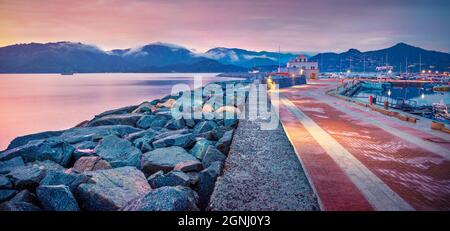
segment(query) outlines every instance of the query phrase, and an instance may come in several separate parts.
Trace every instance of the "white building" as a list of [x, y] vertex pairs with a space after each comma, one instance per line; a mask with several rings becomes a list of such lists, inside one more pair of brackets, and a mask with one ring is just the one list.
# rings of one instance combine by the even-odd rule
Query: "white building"
[[304, 55], [300, 55], [294, 59], [289, 61], [286, 65], [286, 67], [279, 68], [278, 72], [283, 73], [287, 73], [290, 75], [303, 75], [308, 78], [312, 79], [316, 79], [319, 73], [318, 62], [312, 62], [308, 61], [308, 58]]

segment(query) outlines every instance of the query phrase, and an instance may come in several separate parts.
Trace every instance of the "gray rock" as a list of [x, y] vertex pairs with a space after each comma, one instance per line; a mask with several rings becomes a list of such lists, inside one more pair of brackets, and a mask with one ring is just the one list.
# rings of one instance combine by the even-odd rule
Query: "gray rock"
[[140, 167], [141, 151], [132, 145], [132, 143], [126, 140], [121, 139], [114, 135], [110, 135], [103, 138], [95, 149], [96, 154], [101, 157], [105, 160], [109, 162], [113, 168], [117, 167], [128, 166], [134, 166], [138, 168]]
[[140, 104], [132, 113], [142, 113], [146, 114], [148, 113], [152, 113], [156, 108], [155, 106], [148, 102], [144, 102]]
[[170, 136], [180, 134], [186, 134], [191, 133], [191, 130], [189, 129], [172, 130], [167, 130], [166, 128], [166, 131], [161, 131], [161, 133], [156, 135], [155, 138], [155, 140], [163, 139]]
[[154, 149], [151, 143], [154, 141], [154, 135], [152, 136], [146, 136], [138, 138], [133, 141], [134, 146], [141, 150], [141, 152], [146, 152], [150, 151]]
[[209, 145], [211, 146], [208, 146], [207, 150], [202, 160], [202, 163], [205, 168], [207, 168], [214, 162], [218, 161], [222, 163], [225, 161], [226, 157], [224, 154], [214, 147], [215, 146]]
[[64, 131], [45, 131], [47, 132], [42, 132], [28, 135], [17, 137], [16, 138], [12, 140], [7, 149], [10, 149], [18, 147], [26, 144], [30, 141], [35, 140], [39, 140], [57, 136], [61, 135]]
[[22, 158], [20, 156], [4, 161], [0, 162], [0, 174], [4, 174], [8, 173], [13, 169], [19, 166], [24, 166], [25, 164]]
[[173, 119], [169, 120], [165, 126], [168, 129], [172, 130], [176, 130], [184, 128], [186, 126], [185, 122], [183, 118], [179, 118], [181, 119]]
[[166, 115], [145, 115], [138, 121], [137, 122], [137, 127], [145, 129], [152, 128], [160, 128], [164, 127], [167, 122], [169, 121], [170, 117]]
[[98, 118], [96, 118], [87, 124], [88, 127], [102, 126], [107, 125], [126, 125], [135, 127], [138, 120], [140, 120], [143, 114], [138, 114], [134, 113], [132, 114], [117, 114], [109, 115]]
[[12, 183], [7, 177], [0, 175], [0, 189], [11, 189], [13, 187]]
[[146, 194], [151, 189], [143, 173], [134, 167], [122, 167], [118, 168], [106, 170], [101, 170], [89, 173], [91, 177], [90, 181], [79, 186], [76, 194], [82, 208], [91, 211], [105, 211], [116, 210], [122, 207], [133, 199]]
[[27, 190], [22, 190], [13, 197], [10, 201], [13, 202], [24, 202], [28, 203], [35, 204], [38, 202], [37, 198], [34, 194]]
[[212, 137], [212, 139], [217, 141], [218, 140], [224, 136], [222, 135], [226, 134], [224, 133], [230, 130], [231, 128], [223, 126], [220, 126], [216, 128], [211, 131]]
[[224, 119], [224, 125], [225, 127], [236, 128], [238, 124], [239, 120], [236, 118], [231, 118], [227, 119]]
[[189, 188], [180, 186], [172, 187], [166, 186], [151, 191], [147, 194], [136, 199], [132, 201], [121, 210], [126, 211], [197, 211], [199, 210], [197, 206], [198, 196], [195, 192]]
[[157, 140], [152, 143], [153, 148], [160, 148], [173, 146], [177, 146], [185, 148], [187, 148], [191, 146], [195, 143], [194, 137], [192, 134], [188, 133], [189, 134], [177, 134], [173, 135]]
[[184, 119], [185, 121], [186, 126], [188, 126], [190, 128], [194, 128], [196, 124], [195, 120], [193, 119]]
[[18, 191], [13, 189], [0, 189], [0, 203], [5, 202], [3, 201], [7, 201], [12, 198], [16, 195]]
[[95, 118], [98, 118], [111, 115], [118, 115], [131, 113], [132, 111], [136, 110], [138, 106], [134, 105], [130, 105], [132, 106], [128, 106], [116, 109], [109, 110], [95, 116]]
[[145, 174], [150, 175], [158, 171], [163, 170], [164, 172], [168, 172], [172, 170], [177, 164], [188, 161], [194, 161], [197, 159], [191, 155], [185, 150], [183, 148], [176, 146], [171, 146], [173, 147], [155, 149], [155, 150], [143, 154], [142, 161], [142, 170]]
[[203, 167], [202, 163], [197, 160], [193, 160], [195, 161], [187, 161], [179, 163], [174, 167], [174, 170], [177, 170], [185, 172], [197, 171], [201, 171], [203, 168]]
[[45, 210], [52, 211], [80, 211], [77, 203], [68, 186], [62, 185], [42, 185], [37, 188], [37, 196], [42, 206]]
[[228, 154], [232, 140], [233, 136], [233, 130], [232, 130], [225, 132], [222, 138], [219, 139], [216, 144], [215, 147], [223, 153], [226, 154]]
[[179, 171], [172, 171], [166, 174], [163, 174], [163, 171], [158, 171], [158, 172], [152, 175], [148, 178], [148, 182], [153, 189], [162, 187], [167, 186], [189, 186], [191, 182], [190, 179], [189, 175], [183, 172]]
[[138, 132], [132, 133], [126, 136], [125, 139], [129, 140], [131, 142], [139, 138], [145, 137], [150, 138], [155, 137], [158, 133], [158, 132], [152, 129], [148, 129], [146, 130], [142, 130]]
[[212, 142], [206, 139], [203, 138], [198, 140], [197, 141], [193, 147], [190, 151], [191, 155], [195, 156], [196, 158], [200, 160], [203, 159], [204, 155], [205, 154], [207, 149], [209, 145], [213, 144]]
[[97, 143], [92, 141], [84, 141], [76, 144], [72, 144], [75, 149], [73, 153], [72, 154], [73, 158], [76, 160], [84, 156], [94, 156], [95, 154], [95, 150], [94, 150], [97, 145]]
[[199, 172], [187, 172], [185, 173], [189, 176], [191, 185], [195, 187], [197, 184], [199, 180]]
[[70, 129], [65, 131], [60, 137], [72, 144], [75, 143], [79, 143], [85, 141], [99, 141], [104, 137], [113, 134], [118, 136], [123, 137], [129, 134], [138, 132], [143, 130], [135, 128], [131, 126], [121, 125], [110, 125], [106, 126], [88, 127]]
[[40, 161], [47, 160], [51, 160], [55, 162], [64, 166], [67, 166], [72, 156], [74, 149], [71, 145], [66, 142], [59, 139], [54, 140], [34, 140], [29, 142], [25, 145], [11, 149], [0, 153], [0, 160], [2, 161], [9, 160], [18, 156], [22, 157], [25, 162], [30, 162], [38, 160]]
[[203, 121], [198, 123], [197, 123], [194, 128], [194, 134], [198, 134], [207, 132], [212, 130], [218, 126], [214, 121]]
[[201, 209], [205, 209], [207, 206], [214, 189], [216, 180], [220, 173], [221, 172], [222, 164], [221, 162], [213, 162], [209, 167], [203, 170], [199, 173], [199, 177], [197, 187], [197, 191], [200, 199], [199, 201], [199, 205]]
[[110, 169], [112, 168], [110, 164], [106, 161], [101, 159], [102, 158], [95, 156], [91, 156], [93, 157], [82, 157], [76, 161], [73, 167], [76, 171], [80, 172], [91, 171], [101, 170]]
[[15, 202], [10, 201], [0, 204], [0, 211], [40, 211], [41, 209], [35, 205], [25, 202]]
[[49, 161], [45, 161], [41, 162], [37, 161], [36, 162], [30, 163], [24, 166], [17, 167], [10, 172], [7, 176], [12, 180], [14, 184], [16, 189], [27, 189], [33, 191], [39, 185], [41, 180], [46, 176], [47, 171], [51, 170], [60, 171], [64, 171], [64, 168], [57, 164], [53, 162]]
[[44, 178], [41, 180], [40, 185], [63, 185], [68, 186], [71, 191], [74, 191], [81, 183], [85, 183], [88, 179], [85, 175], [72, 173], [67, 173], [59, 171], [49, 170]]

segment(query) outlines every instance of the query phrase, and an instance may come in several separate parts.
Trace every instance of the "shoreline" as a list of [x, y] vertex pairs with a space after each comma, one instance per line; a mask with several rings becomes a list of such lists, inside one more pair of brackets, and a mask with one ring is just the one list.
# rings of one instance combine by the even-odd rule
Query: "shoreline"
[[[144, 102], [140, 104], [106, 111], [97, 115], [91, 120], [83, 122], [72, 128], [60, 131], [49, 131], [18, 137], [12, 141], [6, 150], [0, 152], [0, 176], [12, 184], [7, 190], [11, 195], [0, 199], [0, 210], [62, 210], [71, 208], [75, 210], [138, 210], [143, 211], [152, 210], [201, 210], [205, 209], [217, 177], [221, 172], [236, 127], [239, 119], [174, 119], [170, 114], [170, 109], [177, 98], [182, 96], [181, 91], [178, 96], [168, 95], [162, 98]], [[15, 200], [20, 194], [28, 194], [38, 198], [37, 202]], [[213, 83], [224, 87], [225, 83], [245, 83], [246, 79], [207, 83], [204, 87]], [[67, 201], [73, 207], [57, 208], [51, 206]], [[150, 203], [148, 197], [157, 198], [162, 204]], [[64, 195], [54, 199], [48, 195], [56, 192]], [[123, 183], [116, 185], [108, 185], [110, 180]], [[207, 102], [207, 97], [202, 99], [202, 106]], [[228, 109], [215, 108], [222, 113]], [[174, 201], [173, 205], [166, 201]]]

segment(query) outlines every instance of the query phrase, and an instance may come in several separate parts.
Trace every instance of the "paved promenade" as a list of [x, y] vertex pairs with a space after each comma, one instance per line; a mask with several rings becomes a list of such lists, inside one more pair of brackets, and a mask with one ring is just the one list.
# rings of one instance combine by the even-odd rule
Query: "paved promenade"
[[450, 135], [431, 130], [428, 125], [429, 121], [421, 120], [416, 125], [382, 115], [367, 108], [327, 95], [326, 91], [335, 87], [335, 83], [328, 81], [316, 81], [309, 84], [281, 90], [280, 100], [272, 103], [279, 104], [281, 121], [310, 182], [318, 197], [321, 208], [325, 210], [450, 210]]

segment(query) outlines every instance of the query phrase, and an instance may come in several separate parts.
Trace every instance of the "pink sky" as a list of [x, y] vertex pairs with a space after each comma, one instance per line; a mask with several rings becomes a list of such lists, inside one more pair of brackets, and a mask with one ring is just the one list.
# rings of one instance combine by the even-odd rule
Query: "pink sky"
[[157, 41], [179, 44], [200, 51], [219, 46], [228, 47], [236, 47], [254, 50], [277, 50], [278, 43], [284, 51], [343, 51], [352, 47], [364, 50], [377, 49], [392, 45], [398, 42], [404, 42], [430, 49], [450, 51], [450, 29], [447, 23], [450, 19], [447, 11], [450, 1], [443, 0], [429, 1], [411, 0], [406, 2], [397, 0], [381, 1], [326, 0], [322, 1], [270, 1], [256, 0], [238, 1], [234, 0], [220, 1], [193, 1], [175, 0], [171, 1], [143, 0], [81, 0], [77, 1], [63, 0], [34, 1], [30, 0], [0, 0], [0, 47], [17, 43], [67, 41], [80, 42], [97, 45], [103, 49], [124, 48], [133, 47]]

